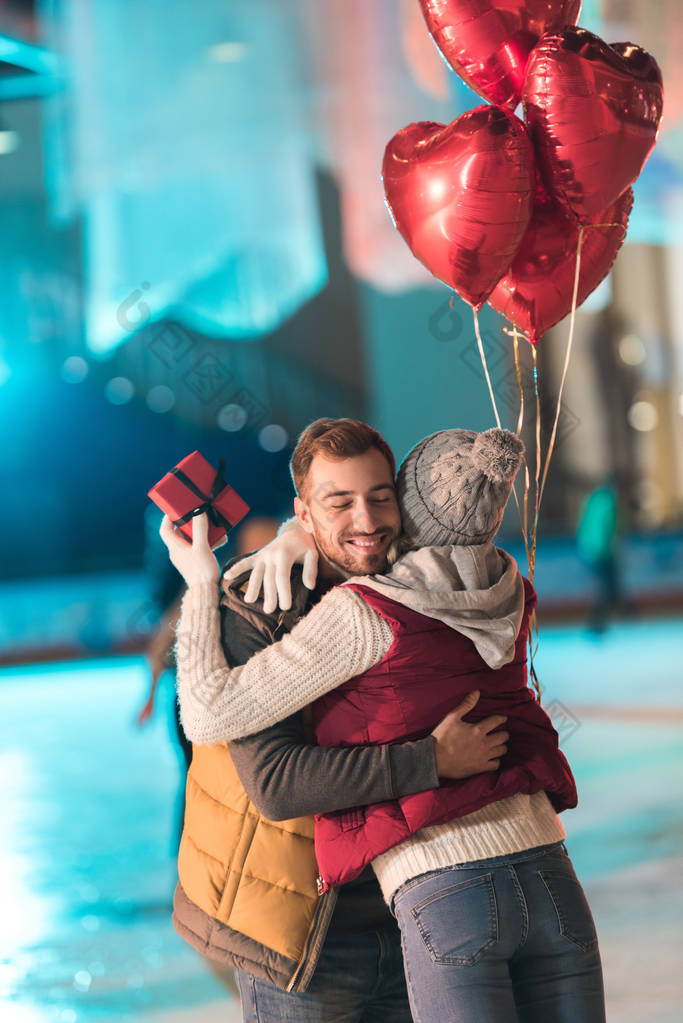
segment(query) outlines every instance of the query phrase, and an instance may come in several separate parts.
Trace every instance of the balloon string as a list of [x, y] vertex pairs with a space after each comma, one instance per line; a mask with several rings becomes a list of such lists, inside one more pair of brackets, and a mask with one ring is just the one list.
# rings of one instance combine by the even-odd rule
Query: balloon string
[[566, 350], [565, 358], [556, 407], [554, 422], [548, 449], [546, 455], [543, 475], [536, 509], [540, 508], [552, 454], [555, 444], [563, 394], [569, 363], [573, 342], [575, 325], [581, 262], [581, 254], [584, 232], [584, 228], [580, 227], [577, 248], [574, 284], [568, 340]]
[[[524, 508], [522, 529], [529, 568], [529, 581], [534, 582], [538, 526], [541, 502], [556, 439], [563, 394], [573, 342], [580, 276], [581, 258], [584, 230], [588, 228], [601, 228], [620, 227], [625, 235], [627, 229], [620, 223], [582, 225], [579, 230], [569, 332], [567, 347], [551, 436], [545, 459], [542, 478], [539, 486], [541, 459], [541, 442], [540, 397], [538, 383], [537, 355], [535, 346], [531, 345], [533, 364], [533, 374], [536, 409], [536, 462], [535, 485], [535, 510], [531, 541], [529, 545], [528, 530], [527, 504], [530, 485], [528, 463], [524, 457], [525, 473]], [[534, 658], [539, 648], [539, 628], [536, 610], [531, 615], [528, 637], [529, 651], [529, 673], [540, 704], [541, 700], [541, 686], [534, 665]], [[517, 327], [512, 326], [516, 370], [520, 392], [520, 409], [517, 430], [519, 436], [523, 424], [524, 412], [524, 394], [520, 370]], [[513, 488], [518, 509], [519, 505], [516, 493]]]
[[[530, 568], [530, 581], [533, 581], [537, 543], [538, 523], [542, 498], [556, 439], [562, 400], [573, 342], [579, 286], [582, 248], [584, 228], [580, 227], [579, 231], [569, 332], [564, 364], [559, 390], [551, 436], [545, 458], [543, 472], [539, 489], [540, 449], [540, 401], [538, 385], [536, 348], [532, 346], [534, 365], [534, 383], [536, 399], [536, 440], [537, 454], [535, 488], [535, 513], [532, 537]], [[539, 648], [537, 615], [535, 610], [531, 617], [529, 632], [529, 642], [530, 676], [540, 703], [541, 699], [541, 688], [534, 665], [534, 658]]]
[[[530, 483], [526, 459], [524, 459], [525, 467], [524, 514], [522, 530], [529, 569], [529, 577], [532, 584], [535, 567], [535, 540], [538, 517], [538, 506], [534, 526], [534, 548], [532, 554], [529, 549], [527, 527], [528, 492]], [[530, 619], [529, 642], [530, 656], [529, 673], [536, 692], [539, 704], [541, 700], [541, 688], [534, 665], [534, 657], [538, 647], [538, 640], [534, 649], [533, 637], [534, 631], [538, 634], [535, 610]], [[479, 351], [486, 378], [498, 428], [502, 429], [479, 328], [477, 313], [474, 309], [474, 321]], [[537, 406], [537, 454], [536, 493], [538, 493], [538, 480], [540, 469], [539, 455], [540, 449], [540, 404], [539, 400], [535, 350], [531, 348], [534, 352], [534, 371]], [[515, 332], [515, 359], [520, 391], [520, 414], [517, 433], [520, 433], [523, 419], [524, 395], [519, 363], [517, 337]], [[512, 489], [519, 512], [519, 501], [513, 484]]]
[[627, 228], [622, 223], [614, 222], [609, 223], [595, 224], [590, 224], [582, 225], [580, 229], [582, 231], [594, 228], [602, 228], [617, 227], [621, 228], [624, 234], [626, 234]]
[[[529, 506], [529, 468], [526, 455], [522, 454], [521, 459], [525, 468], [525, 486], [523, 490], [522, 504], [520, 508], [516, 488], [516, 479], [512, 485], [512, 495], [517, 508], [517, 514], [519, 518], [519, 525], [527, 554], [527, 564], [530, 565], [529, 550], [528, 510]], [[514, 363], [517, 374], [517, 385], [519, 389], [519, 415], [517, 419], [517, 426], [516, 433], [519, 438], [525, 417], [525, 390], [521, 381], [521, 370], [519, 366], [519, 341], [517, 337], [516, 326], [513, 333], [514, 345]]]
[[[538, 647], [538, 641], [534, 649], [534, 631], [539, 634], [534, 611], [531, 617], [528, 637], [529, 645], [529, 674], [540, 705], [541, 699], [541, 688], [534, 665], [534, 657]], [[473, 309], [475, 330], [480, 355], [498, 428], [502, 428], [479, 328], [477, 311]], [[530, 557], [526, 524], [529, 478], [525, 460], [524, 520], [522, 529], [529, 567], [530, 579], [532, 584], [535, 564], [535, 536], [538, 517], [538, 504], [534, 526], [534, 550]], [[537, 405], [537, 456], [536, 493], [538, 493], [538, 480], [540, 465], [538, 461], [540, 446], [540, 406], [535, 358], [535, 351], [532, 346], [534, 353], [534, 370]], [[516, 365], [520, 390], [520, 417], [518, 423], [518, 434], [521, 429], [523, 414], [523, 388], [519, 364], [517, 340], [515, 333], [515, 347]], [[513, 484], [513, 492], [519, 512], [519, 503]]]
[[529, 673], [532, 683], [537, 695], [537, 699], [539, 704], [541, 703], [541, 685], [535, 667], [534, 660], [539, 648], [539, 631], [536, 611], [535, 608], [531, 615], [528, 635], [529, 655]]
[[517, 329], [513, 329], [513, 343], [516, 371], [520, 395], [520, 407], [516, 432], [518, 436], [521, 434], [524, 416], [524, 394], [521, 376], [521, 372], [519, 360], [519, 345]]
[[[533, 377], [535, 404], [535, 440], [536, 456], [534, 480], [534, 515], [530, 547], [529, 562], [529, 576], [530, 582], [534, 583], [538, 525], [539, 517], [539, 483], [541, 472], [541, 413], [537, 353], [536, 346], [530, 345], [533, 363]], [[541, 698], [541, 689], [534, 664], [534, 658], [538, 648], [538, 624], [535, 610], [531, 617], [528, 637], [529, 649], [529, 672], [540, 704]], [[537, 637], [534, 645], [534, 636]]]
[[[530, 484], [528, 465], [526, 455], [522, 454], [521, 458], [524, 465], [524, 473], [523, 503], [521, 508], [516, 489], [516, 479], [513, 485], [512, 490], [520, 520], [520, 525], [529, 567], [529, 577], [532, 582], [533, 577], [528, 540], [528, 496]], [[524, 415], [524, 391], [520, 367], [518, 337], [515, 328], [514, 339], [515, 363], [518, 385], [520, 392], [520, 411], [517, 425], [516, 434], [520, 437]]]
[[[528, 539], [528, 501], [530, 486], [530, 477], [527, 457], [525, 453], [522, 457], [524, 469], [523, 513], [522, 528], [529, 573], [529, 579], [533, 583], [534, 569], [531, 560]], [[516, 373], [520, 395], [520, 408], [516, 434], [521, 435], [523, 425], [525, 408], [525, 400], [519, 353], [519, 340], [516, 326], [513, 331], [513, 341]]]
[[541, 422], [540, 399], [537, 357], [536, 348], [532, 344], [531, 348], [533, 363], [533, 376], [536, 412], [535, 427], [535, 439], [536, 455], [534, 495], [535, 503], [532, 536], [530, 570], [532, 578], [535, 571], [535, 565], [537, 532], [540, 508], [539, 495], [539, 483], [541, 472]]
[[[522, 458], [524, 469], [523, 512], [520, 512], [520, 507], [515, 488], [513, 483], [513, 492], [520, 517], [522, 532], [527, 560], [529, 581], [533, 584], [535, 571], [535, 552], [532, 557], [529, 545], [528, 528], [528, 498], [530, 487], [530, 478], [527, 458], [524, 454]], [[538, 703], [541, 704], [541, 686], [535, 669], [534, 658], [539, 646], [538, 625], [535, 609], [530, 619], [528, 636], [529, 656], [529, 675], [537, 696]], [[517, 327], [513, 328], [513, 342], [515, 366], [520, 396], [520, 406], [516, 432], [519, 437], [523, 428], [525, 406], [523, 381], [521, 371], [519, 352], [519, 341]]]
[[480, 333], [477, 310], [473, 308], [473, 312], [475, 331], [480, 356], [485, 375], [494, 412], [498, 429], [502, 428], [488, 367], [484, 349]]

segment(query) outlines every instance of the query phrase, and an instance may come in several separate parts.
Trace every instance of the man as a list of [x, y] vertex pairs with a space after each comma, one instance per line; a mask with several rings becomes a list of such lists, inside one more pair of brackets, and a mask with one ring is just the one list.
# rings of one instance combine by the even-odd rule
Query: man
[[[334, 749], [308, 745], [302, 714], [258, 735], [229, 744], [195, 745], [188, 781], [185, 827], [178, 860], [180, 878], [174, 905], [174, 924], [178, 932], [207, 954], [235, 962], [245, 1019], [268, 1023], [278, 1020], [410, 1021], [398, 930], [369, 868], [353, 883], [318, 895], [311, 813], [328, 813], [437, 787], [439, 777], [464, 777], [499, 766], [490, 751], [507, 738], [506, 733], [491, 734], [504, 720], [499, 714], [471, 727], [461, 720], [476, 700], [468, 698], [425, 739], [400, 745]], [[318, 420], [302, 433], [291, 461], [297, 521], [315, 542], [304, 568], [308, 583], [315, 555], [319, 561], [319, 579], [314, 591], [307, 591], [298, 565], [294, 573], [291, 607], [276, 615], [260, 602], [247, 603], [241, 593], [251, 560], [230, 566], [222, 578], [221, 639], [227, 662], [234, 667], [287, 631], [331, 587], [349, 577], [385, 570], [388, 550], [400, 534], [401, 524], [394, 488], [395, 462], [387, 443], [367, 425], [351, 420]], [[218, 566], [206, 540], [206, 515], [193, 523], [193, 545], [188, 545], [165, 518], [161, 532], [175, 564], [190, 586], [194, 580], [218, 581]], [[286, 589], [290, 566], [272, 559], [260, 573], [270, 588]]]

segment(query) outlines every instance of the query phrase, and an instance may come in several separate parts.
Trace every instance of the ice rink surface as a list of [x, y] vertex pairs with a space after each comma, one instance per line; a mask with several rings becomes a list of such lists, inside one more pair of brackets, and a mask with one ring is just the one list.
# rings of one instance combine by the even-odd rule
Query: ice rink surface
[[[166, 674], [154, 721], [142, 730], [135, 722], [148, 682], [143, 658], [131, 657], [3, 669], [0, 682], [0, 1023], [100, 1023], [120, 1019], [133, 1023], [231, 1023], [240, 1019], [238, 1004], [225, 985], [175, 933], [170, 922], [171, 898], [175, 883], [174, 808], [181, 768], [171, 741], [172, 675]], [[589, 897], [598, 928], [605, 971], [609, 1023], [679, 1023], [683, 1018], [683, 686], [683, 621], [671, 620], [620, 624], [600, 636], [575, 626], [543, 628], [536, 663], [544, 697], [578, 781], [579, 807], [563, 815], [569, 852]]]

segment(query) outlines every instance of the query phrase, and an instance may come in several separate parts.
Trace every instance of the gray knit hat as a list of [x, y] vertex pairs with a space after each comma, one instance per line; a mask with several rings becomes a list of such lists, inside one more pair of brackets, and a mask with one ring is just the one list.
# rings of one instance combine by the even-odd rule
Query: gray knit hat
[[524, 445], [517, 435], [507, 430], [493, 429], [480, 433], [462, 429], [449, 429], [430, 435], [413, 448], [399, 467], [397, 478], [397, 493], [402, 515], [404, 536], [418, 546], [479, 545], [491, 540], [498, 530], [524, 450]]

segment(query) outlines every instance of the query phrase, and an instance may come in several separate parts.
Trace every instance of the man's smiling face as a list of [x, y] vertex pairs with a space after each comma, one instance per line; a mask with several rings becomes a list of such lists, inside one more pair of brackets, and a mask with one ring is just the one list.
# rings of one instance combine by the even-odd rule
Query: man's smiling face
[[386, 457], [375, 447], [364, 453], [344, 459], [332, 459], [316, 453], [308, 471], [302, 496], [295, 498], [294, 507], [301, 526], [314, 537], [321, 556], [321, 575], [346, 577], [376, 573], [385, 570], [388, 547], [401, 531], [400, 517], [391, 470]]

